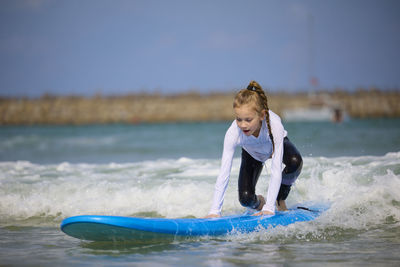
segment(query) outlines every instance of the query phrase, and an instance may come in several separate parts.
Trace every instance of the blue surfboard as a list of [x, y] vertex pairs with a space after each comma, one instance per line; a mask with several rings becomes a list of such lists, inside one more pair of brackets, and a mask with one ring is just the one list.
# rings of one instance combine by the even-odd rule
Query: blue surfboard
[[249, 214], [236, 215], [205, 219], [187, 218], [167, 219], [169, 218], [147, 218], [93, 215], [85, 215], [70, 217], [63, 220], [61, 224], [61, 230], [68, 235], [82, 240], [99, 241], [116, 241], [139, 240], [145, 240], [194, 236], [213, 236], [224, 235], [232, 233], [248, 233], [263, 228], [275, 227], [279, 225], [285, 226], [296, 222], [311, 221], [318, 217], [327, 207], [317, 206], [307, 208], [303, 207], [295, 207], [283, 212], [276, 212], [275, 215], [253, 216]]

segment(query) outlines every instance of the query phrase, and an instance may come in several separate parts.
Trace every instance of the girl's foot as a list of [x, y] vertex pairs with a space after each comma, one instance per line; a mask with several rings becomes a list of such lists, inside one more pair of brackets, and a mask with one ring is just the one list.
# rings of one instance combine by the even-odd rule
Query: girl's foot
[[285, 200], [281, 200], [277, 201], [277, 210], [280, 211], [286, 211], [288, 210], [286, 205]]
[[262, 210], [262, 209], [266, 202], [263, 196], [261, 195], [257, 195], [257, 196], [259, 200], [259, 206], [255, 209], [259, 211]]

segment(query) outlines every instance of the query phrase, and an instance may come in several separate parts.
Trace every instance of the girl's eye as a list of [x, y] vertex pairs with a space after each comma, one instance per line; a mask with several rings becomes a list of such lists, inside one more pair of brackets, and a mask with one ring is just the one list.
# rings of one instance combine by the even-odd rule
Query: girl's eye
[[250, 122], [254, 119], [248, 118], [243, 119], [239, 118], [237, 118], [235, 119], [239, 122], [243, 121], [243, 120], [247, 122]]

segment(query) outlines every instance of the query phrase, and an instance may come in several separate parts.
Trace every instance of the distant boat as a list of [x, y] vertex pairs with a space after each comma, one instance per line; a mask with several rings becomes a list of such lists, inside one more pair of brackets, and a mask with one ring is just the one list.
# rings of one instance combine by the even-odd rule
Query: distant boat
[[321, 97], [321, 96], [310, 95], [310, 102], [309, 106], [305, 107], [301, 107], [290, 109], [284, 109], [282, 112], [282, 116], [283, 120], [288, 121], [329, 121], [338, 123], [348, 118], [347, 114], [341, 106], [341, 105], [330, 100], [326, 95]]
[[343, 111], [339, 108], [333, 108], [325, 106], [323, 107], [313, 107], [303, 108], [291, 109], [287, 109], [283, 111], [282, 116], [285, 121], [326, 121], [341, 122], [344, 116]]

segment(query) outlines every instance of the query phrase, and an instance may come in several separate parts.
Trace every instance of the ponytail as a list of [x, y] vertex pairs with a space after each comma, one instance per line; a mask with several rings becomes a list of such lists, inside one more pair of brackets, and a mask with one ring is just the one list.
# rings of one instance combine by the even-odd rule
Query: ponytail
[[249, 84], [246, 89], [240, 91], [235, 97], [233, 108], [238, 107], [244, 104], [247, 104], [255, 101], [256, 106], [256, 110], [260, 113], [265, 109], [267, 127], [268, 127], [269, 134], [273, 147], [273, 154], [275, 148], [270, 121], [268, 102], [267, 95], [266, 97], [265, 93], [262, 88], [257, 82], [253, 80]]

